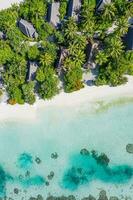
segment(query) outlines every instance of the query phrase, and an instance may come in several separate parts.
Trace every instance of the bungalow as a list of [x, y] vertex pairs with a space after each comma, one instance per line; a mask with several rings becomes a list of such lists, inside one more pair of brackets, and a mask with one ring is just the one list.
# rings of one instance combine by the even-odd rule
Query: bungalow
[[29, 37], [33, 38], [37, 38], [38, 36], [38, 34], [32, 24], [27, 21], [23, 19], [21, 19], [18, 23], [18, 25], [22, 33]]
[[58, 27], [58, 26], [60, 22], [59, 14], [60, 16], [59, 10], [60, 6], [60, 2], [52, 2], [54, 3], [49, 3], [48, 10], [47, 18], [48, 22], [52, 24], [54, 27]]
[[5, 39], [5, 35], [1, 30], [0, 33], [0, 39]]
[[129, 24], [132, 25], [133, 25], [133, 17], [130, 17], [128, 21]]
[[68, 11], [68, 17], [74, 17], [77, 22], [79, 20], [79, 16], [81, 7], [81, 0], [69, 0]]
[[133, 25], [131, 25], [128, 29], [128, 31], [124, 38], [124, 43], [126, 47], [126, 50], [133, 50]]
[[58, 61], [56, 65], [57, 73], [60, 74], [62, 70], [63, 66], [63, 62], [64, 60], [68, 55], [68, 50], [66, 48], [62, 47], [61, 47], [59, 51], [59, 56], [57, 57], [59, 57]]
[[96, 65], [97, 64], [93, 61], [95, 60], [94, 57], [95, 59], [95, 54], [98, 48], [98, 44], [99, 46], [98, 42], [93, 44], [90, 42], [89, 42], [86, 47], [86, 55], [87, 61], [85, 65], [84, 64], [84, 68], [86, 68], [95, 69]]
[[96, 0], [96, 11], [100, 12], [101, 11], [103, 10], [105, 5], [108, 4], [112, 3], [111, 2], [111, 0]]
[[29, 61], [28, 66], [27, 80], [28, 81], [33, 81], [35, 78], [36, 73], [38, 66], [36, 62]]

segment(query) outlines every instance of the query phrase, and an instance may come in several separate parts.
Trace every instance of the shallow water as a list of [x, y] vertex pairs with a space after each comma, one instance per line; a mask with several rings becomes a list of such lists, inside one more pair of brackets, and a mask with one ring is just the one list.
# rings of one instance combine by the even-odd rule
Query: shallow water
[[[50, 194], [55, 195], [65, 195], [72, 194], [79, 198], [93, 194], [97, 197], [100, 190], [105, 189], [108, 195], [116, 195], [119, 197], [127, 195], [133, 197], [133, 188], [132, 184], [133, 180], [133, 155], [126, 153], [126, 145], [129, 143], [133, 143], [133, 104], [128, 102], [127, 104], [122, 104], [113, 106], [101, 112], [90, 112], [94, 109], [90, 109], [90, 104], [82, 105], [79, 107], [51, 107], [38, 110], [37, 118], [36, 122], [0, 122], [0, 195], [5, 196], [12, 197], [19, 200], [21, 196], [27, 199], [31, 196], [41, 194], [45, 197]], [[105, 153], [108, 157], [110, 161], [108, 165], [101, 164], [93, 157], [91, 153], [88, 155], [81, 155], [80, 150], [84, 148], [88, 149], [89, 151], [96, 150], [98, 154]], [[19, 188], [19, 195], [14, 194], [13, 190], [15, 187]], [[57, 154], [57, 159], [51, 158], [51, 153]], [[54, 176], [49, 176], [51, 171], [54, 172]]]

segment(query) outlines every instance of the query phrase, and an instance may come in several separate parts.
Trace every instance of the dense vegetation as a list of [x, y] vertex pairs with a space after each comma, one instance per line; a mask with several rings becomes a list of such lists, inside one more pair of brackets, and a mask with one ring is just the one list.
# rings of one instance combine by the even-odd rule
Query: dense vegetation
[[[126, 51], [122, 41], [122, 38], [127, 31], [129, 26], [128, 22], [128, 18], [133, 15], [133, 3], [123, 0], [114, 0], [111, 4], [107, 4], [100, 13], [96, 13], [96, 7], [95, 0], [83, 0], [82, 5], [79, 23], [76, 22], [74, 18], [66, 18], [68, 0], [60, 0], [60, 19], [62, 22], [62, 26], [58, 29], [56, 29], [46, 21], [46, 16], [48, 5], [47, 0], [25, 0], [20, 6], [14, 5], [8, 9], [0, 11], [0, 31], [3, 31], [6, 35], [6, 40], [0, 40], [0, 64], [3, 84], [9, 96], [8, 102], [11, 104], [17, 103], [22, 104], [25, 102], [31, 104], [35, 103], [36, 95], [37, 93], [41, 99], [50, 99], [59, 92], [59, 86], [60, 78], [56, 71], [56, 64], [59, 57], [59, 50], [61, 46], [68, 51], [68, 56], [63, 60], [63, 64], [61, 72], [61, 80], [63, 80], [64, 88], [66, 92], [72, 92], [78, 90], [84, 86], [82, 79], [83, 72], [83, 68], [87, 61], [86, 50], [86, 45], [89, 43], [93, 44], [97, 42], [98, 46], [95, 53], [94, 60], [99, 70], [98, 76], [95, 82], [96, 85], [108, 84], [114, 86], [127, 82], [123, 74], [129, 74], [133, 75], [133, 52], [129, 51]], [[37, 39], [31, 39], [22, 34], [17, 25], [17, 21], [22, 18], [32, 23], [36, 29], [39, 36]], [[27, 83], [27, 72], [28, 68], [26, 64], [30, 61], [36, 61], [39, 66], [37, 71], [35, 80]], [[112, 25], [116, 25], [114, 31], [111, 33], [106, 32]]]

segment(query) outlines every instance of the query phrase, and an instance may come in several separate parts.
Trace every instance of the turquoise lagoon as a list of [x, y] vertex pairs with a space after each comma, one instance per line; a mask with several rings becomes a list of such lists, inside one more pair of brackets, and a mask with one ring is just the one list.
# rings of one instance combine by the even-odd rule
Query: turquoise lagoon
[[[74, 194], [78, 198], [84, 197], [92, 194], [97, 197], [100, 190], [105, 189], [108, 195], [117, 195], [118, 197], [127, 196], [133, 197], [133, 155], [126, 152], [126, 145], [129, 143], [133, 143], [133, 103], [128, 103], [112, 106], [106, 110], [101, 108], [100, 112], [90, 108], [89, 104], [71, 107], [56, 107], [52, 106], [38, 110], [37, 115], [37, 120], [33, 122], [8, 121], [0, 122], [0, 195], [11, 197], [15, 199], [21, 199], [23, 196], [25, 200], [31, 196], [35, 196], [38, 194], [42, 194], [46, 198], [49, 194], [58, 196]], [[95, 158], [91, 154], [87, 155], [81, 155], [80, 150], [84, 148], [88, 149], [89, 151], [96, 150], [98, 154], [105, 153], [110, 160], [108, 167], [97, 162]], [[13, 193], [14, 188], [19, 188], [19, 196]], [[51, 153], [58, 154], [57, 159], [51, 159]], [[48, 177], [51, 171], [54, 172], [54, 177], [49, 180]]]

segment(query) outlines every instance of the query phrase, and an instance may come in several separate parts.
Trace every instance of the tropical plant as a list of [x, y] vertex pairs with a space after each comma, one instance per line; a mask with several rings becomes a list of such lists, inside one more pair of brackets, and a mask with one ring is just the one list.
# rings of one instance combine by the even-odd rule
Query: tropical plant
[[115, 20], [116, 14], [117, 9], [116, 8], [114, 3], [110, 3], [112, 4], [107, 4], [104, 6], [104, 10], [102, 14], [102, 16], [103, 20], [107, 19], [105, 20], [109, 21], [113, 22]]
[[105, 64], [108, 60], [108, 56], [107, 55], [104, 51], [100, 51], [96, 56], [96, 63], [100, 65], [101, 65]]
[[129, 25], [128, 23], [128, 19], [124, 17], [122, 17], [116, 21], [116, 27], [117, 25], [116, 32], [118, 35], [119, 36], [121, 37], [122, 36], [126, 33], [127, 33]]
[[44, 66], [47, 66], [52, 64], [53, 60], [52, 55], [51, 55], [46, 52], [47, 53], [42, 54], [40, 57], [40, 64]]
[[65, 23], [64, 30], [64, 34], [66, 38], [68, 41], [72, 41], [75, 37], [76, 33], [77, 35], [78, 28], [76, 23], [74, 19], [75, 18], [70, 17], [72, 18], [69, 18], [67, 22]]
[[114, 38], [114, 34], [113, 36], [107, 38], [106, 42], [107, 50], [107, 54], [111, 57], [115, 59], [119, 59], [121, 54], [123, 53], [123, 49], [124, 47], [120, 37], [116, 37], [116, 35]]

